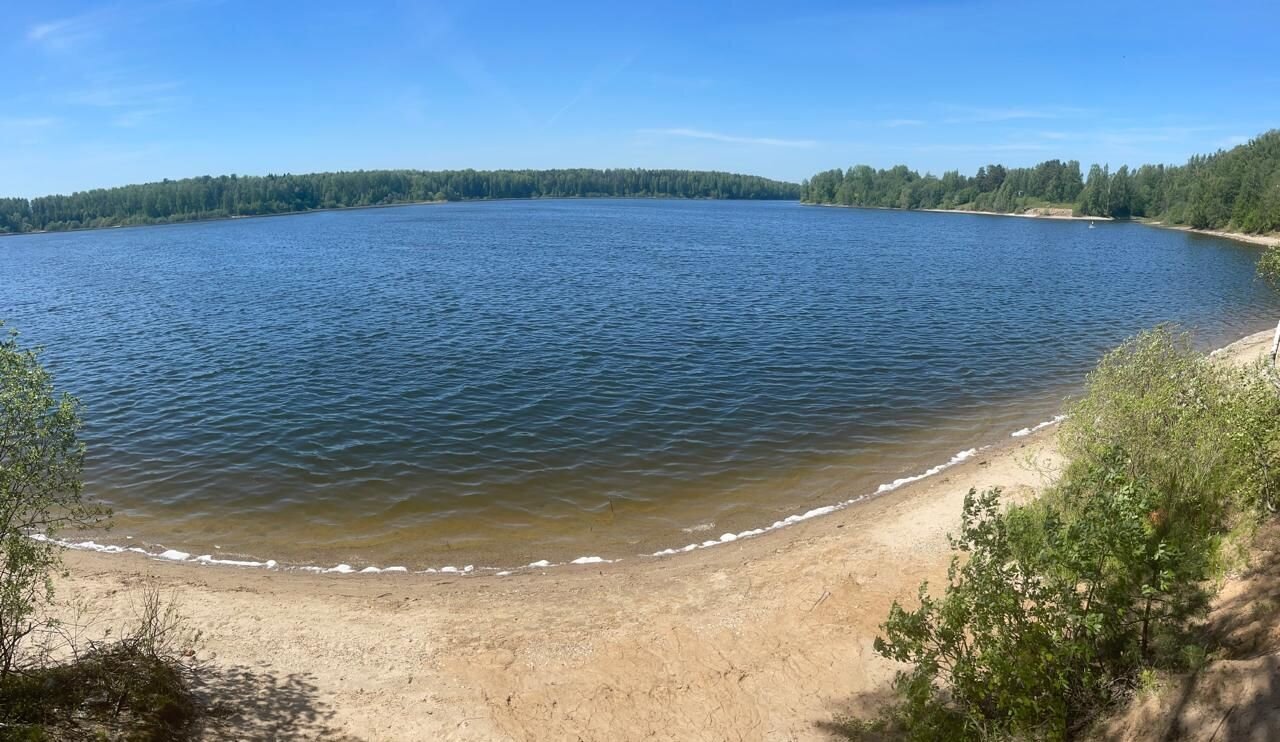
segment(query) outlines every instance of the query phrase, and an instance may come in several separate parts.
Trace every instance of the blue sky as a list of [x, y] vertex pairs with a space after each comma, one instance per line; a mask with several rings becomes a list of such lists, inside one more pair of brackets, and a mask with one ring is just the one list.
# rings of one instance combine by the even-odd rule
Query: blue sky
[[1110, 164], [1184, 161], [1189, 155], [1230, 146], [1280, 124], [1280, 63], [1274, 36], [1280, 13], [1275, 3], [1054, 4], [1041, 8], [1003, 2], [723, 3], [333, 2], [290, 3], [204, 0], [100, 3], [12, 1], [0, 33], [0, 68], [7, 71], [0, 107], [0, 195], [29, 196], [200, 174], [294, 172], [366, 168], [668, 167], [730, 170], [798, 180], [820, 170], [861, 163], [971, 172], [983, 163], [1030, 164], [1055, 157]]

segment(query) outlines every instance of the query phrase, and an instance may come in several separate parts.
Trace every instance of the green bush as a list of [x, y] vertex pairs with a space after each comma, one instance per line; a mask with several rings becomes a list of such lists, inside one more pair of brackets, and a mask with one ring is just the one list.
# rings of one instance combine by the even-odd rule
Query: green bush
[[895, 603], [875, 645], [880, 654], [911, 666], [897, 678], [898, 703], [874, 723], [844, 725], [851, 737], [896, 734], [910, 739], [1069, 738], [1087, 725], [1094, 714], [1137, 686], [1143, 669], [1203, 663], [1203, 649], [1186, 638], [1189, 622], [1206, 611], [1223, 541], [1235, 529], [1245, 529], [1275, 506], [1280, 464], [1280, 398], [1257, 371], [1232, 369], [1194, 352], [1185, 336], [1163, 329], [1141, 334], [1107, 355], [1089, 377], [1086, 394], [1067, 408], [1071, 416], [1058, 434], [1069, 463], [1056, 486], [1032, 504], [1002, 508], [998, 490], [968, 493], [946, 587], [939, 598], [922, 585], [913, 611]]
[[38, 351], [18, 346], [16, 331], [0, 337], [0, 739], [98, 739], [161, 740], [190, 738], [202, 712], [192, 691], [193, 652], [200, 635], [187, 629], [172, 600], [164, 601], [155, 589], [144, 591], [139, 619], [130, 631], [113, 641], [78, 643], [67, 632], [67, 626], [48, 619], [47, 608], [53, 596], [52, 578], [60, 566], [61, 547], [51, 539], [63, 530], [104, 524], [107, 511], [83, 500], [81, 477], [84, 449], [77, 436], [81, 425], [79, 403], [68, 395], [55, 395], [50, 373], [40, 365]]
[[78, 401], [67, 395], [55, 396], [50, 374], [40, 365], [37, 350], [19, 348], [16, 331], [0, 337], [0, 680], [19, 666], [24, 641], [43, 623], [43, 609], [52, 598], [52, 576], [60, 563], [60, 548], [46, 539], [61, 530], [100, 524], [106, 512], [83, 501], [81, 477], [84, 449], [77, 437], [81, 424]]
[[1068, 416], [1059, 433], [1060, 448], [1070, 463], [1059, 490], [1070, 496], [1078, 473], [1093, 470], [1119, 450], [1125, 451], [1129, 474], [1165, 492], [1172, 507], [1184, 507], [1183, 515], [1215, 527], [1231, 517], [1252, 518], [1259, 508], [1274, 509], [1279, 483], [1275, 470], [1275, 448], [1280, 436], [1280, 399], [1258, 368], [1231, 368], [1194, 351], [1187, 335], [1162, 327], [1136, 336], [1105, 356], [1087, 379], [1086, 394], [1066, 408]]
[[1280, 247], [1271, 247], [1264, 252], [1257, 265], [1257, 270], [1260, 277], [1272, 286], [1280, 290]]

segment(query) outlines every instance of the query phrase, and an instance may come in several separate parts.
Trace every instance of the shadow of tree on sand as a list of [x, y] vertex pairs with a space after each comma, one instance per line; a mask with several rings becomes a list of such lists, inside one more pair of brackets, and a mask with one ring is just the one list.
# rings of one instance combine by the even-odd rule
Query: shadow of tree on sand
[[199, 672], [195, 690], [208, 709], [204, 732], [216, 738], [247, 740], [318, 739], [331, 740], [352, 740], [356, 738], [341, 734], [329, 726], [335, 712], [318, 698], [318, 688], [307, 674], [292, 674], [282, 675], [242, 666], [223, 667], [207, 666]]
[[1280, 518], [1264, 525], [1258, 533], [1251, 550], [1251, 564], [1236, 581], [1229, 596], [1222, 599], [1214, 606], [1206, 625], [1206, 633], [1212, 648], [1218, 650], [1219, 655], [1232, 660], [1246, 659], [1280, 650]]
[[1204, 638], [1215, 660], [1183, 679], [1174, 697], [1162, 739], [1260, 740], [1280, 738], [1280, 520], [1274, 519], [1260, 530], [1251, 550], [1253, 562], [1234, 583], [1214, 607], [1204, 628]]
[[892, 733], [876, 726], [879, 712], [899, 700], [890, 683], [879, 688], [858, 693], [832, 709], [832, 718], [828, 720], [821, 720], [814, 723], [815, 728], [834, 739], [856, 739], [865, 742], [878, 742], [897, 739]]

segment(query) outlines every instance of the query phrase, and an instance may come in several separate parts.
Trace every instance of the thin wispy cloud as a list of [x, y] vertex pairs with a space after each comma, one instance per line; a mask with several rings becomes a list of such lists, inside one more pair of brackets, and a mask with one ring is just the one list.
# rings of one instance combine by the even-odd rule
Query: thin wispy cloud
[[25, 35], [27, 41], [52, 51], [64, 51], [77, 47], [84, 42], [97, 38], [102, 34], [110, 19], [108, 9], [100, 9], [81, 14], [34, 24], [29, 27]]
[[710, 89], [716, 85], [716, 80], [708, 77], [679, 75], [654, 73], [648, 76], [653, 85], [664, 88], [670, 88], [683, 91], [701, 91]]
[[138, 4], [115, 4], [107, 5], [79, 14], [40, 22], [29, 26], [25, 34], [27, 42], [50, 51], [64, 51], [79, 50], [89, 42], [114, 39], [123, 30], [153, 21], [158, 13], [170, 10], [187, 8], [200, 4], [202, 0], [159, 0], [154, 2]]
[[1203, 134], [1219, 131], [1227, 127], [1219, 125], [1201, 125], [1199, 126], [1180, 126], [1136, 127], [1100, 130], [1094, 133], [1096, 140], [1104, 144], [1117, 147], [1131, 147], [1143, 145], [1182, 142]]
[[112, 125], [122, 128], [133, 128], [141, 126], [160, 116], [165, 114], [173, 109], [167, 108], [155, 108], [153, 109], [141, 109], [124, 112], [116, 115], [112, 117]]
[[4, 141], [6, 145], [4, 152], [11, 155], [28, 147], [36, 147], [56, 136], [63, 123], [62, 119], [51, 116], [0, 116], [0, 141]]
[[640, 134], [705, 140], [725, 143], [794, 148], [808, 148], [816, 146], [817, 142], [813, 140], [791, 139], [785, 139], [766, 137], [742, 136], [710, 131], [688, 128], [667, 128], [665, 129], [645, 129], [639, 130]]
[[23, 131], [27, 132], [40, 131], [52, 128], [60, 124], [60, 118], [48, 116], [38, 117], [0, 117], [0, 130], [11, 131]]
[[148, 83], [134, 83], [120, 82], [121, 76], [114, 76], [105, 81], [100, 81], [85, 88], [69, 92], [59, 99], [63, 104], [101, 109], [108, 114], [110, 123], [114, 126], [122, 128], [136, 128], [179, 108], [188, 101], [181, 93], [182, 83], [171, 81]]
[[1084, 117], [1093, 112], [1087, 109], [1067, 106], [1025, 107], [1017, 106], [995, 107], [979, 107], [949, 105], [942, 107], [948, 112], [947, 123], [991, 123], [1027, 120], [1047, 120]]
[[595, 94], [596, 90], [605, 85], [617, 75], [630, 66], [636, 55], [631, 54], [616, 62], [605, 63], [598, 65], [593, 73], [583, 84], [572, 98], [550, 116], [544, 124], [542, 128], [548, 128], [557, 122], [564, 114]]
[[1002, 142], [1000, 143], [966, 143], [923, 145], [904, 148], [908, 151], [920, 153], [971, 153], [988, 152], [997, 153], [1020, 152], [1035, 152], [1050, 151], [1055, 149], [1047, 144], [1039, 142]]
[[923, 125], [927, 122], [919, 119], [899, 118], [894, 119], [888, 119], [880, 122], [880, 125], [889, 128], [914, 127]]
[[109, 108], [117, 108], [153, 104], [159, 101], [170, 102], [174, 99], [173, 93], [181, 87], [180, 83], [170, 81], [168, 82], [116, 85], [108, 84], [100, 85], [71, 92], [64, 97], [65, 102], [73, 104]]
[[491, 72], [482, 55], [477, 53], [443, 8], [423, 5], [411, 11], [419, 41], [439, 62], [478, 95], [500, 103], [526, 127], [536, 126], [535, 121], [518, 97], [496, 76]]

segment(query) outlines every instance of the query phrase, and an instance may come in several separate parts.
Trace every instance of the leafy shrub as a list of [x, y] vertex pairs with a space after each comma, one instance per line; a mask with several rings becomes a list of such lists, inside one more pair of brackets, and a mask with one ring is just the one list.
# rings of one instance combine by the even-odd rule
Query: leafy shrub
[[1078, 473], [1094, 469], [1120, 449], [1126, 453], [1129, 475], [1167, 493], [1172, 505], [1185, 507], [1183, 515], [1217, 526], [1232, 517], [1252, 518], [1260, 508], [1274, 509], [1280, 484], [1274, 464], [1280, 435], [1280, 398], [1256, 368], [1230, 368], [1194, 351], [1187, 335], [1160, 328], [1135, 336], [1104, 357], [1088, 378], [1086, 395], [1066, 407], [1069, 415], [1058, 434], [1062, 452], [1071, 462], [1059, 490], [1070, 494]]
[[37, 351], [18, 347], [16, 331], [0, 337], [0, 679], [10, 674], [20, 662], [23, 642], [43, 621], [42, 609], [52, 598], [52, 575], [60, 563], [60, 548], [47, 540], [37, 541], [32, 536], [53, 536], [58, 530], [99, 524], [106, 512], [83, 501], [81, 477], [84, 449], [76, 436], [81, 426], [78, 401], [67, 395], [55, 396], [50, 375], [39, 363]]
[[1274, 287], [1280, 290], [1280, 247], [1271, 247], [1265, 251], [1259, 260], [1257, 266], [1258, 275], [1269, 284]]
[[894, 603], [875, 648], [884, 656], [911, 665], [897, 680], [898, 703], [875, 722], [843, 725], [849, 736], [866, 738], [891, 733], [913, 739], [1016, 737], [1066, 739], [1082, 729], [1096, 712], [1139, 684], [1144, 669], [1203, 663], [1204, 650], [1186, 639], [1188, 622], [1206, 611], [1223, 539], [1234, 529], [1246, 528], [1275, 506], [1280, 462], [1280, 398], [1257, 370], [1233, 370], [1195, 353], [1184, 336], [1162, 329], [1139, 335], [1109, 354], [1089, 377], [1086, 394], [1067, 409], [1071, 416], [1059, 432], [1061, 445], [1070, 462], [1057, 485], [1036, 502], [1002, 509], [998, 490], [968, 493], [945, 591], [937, 598], [922, 584], [915, 610]]

